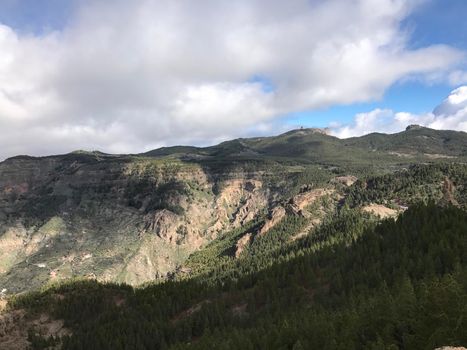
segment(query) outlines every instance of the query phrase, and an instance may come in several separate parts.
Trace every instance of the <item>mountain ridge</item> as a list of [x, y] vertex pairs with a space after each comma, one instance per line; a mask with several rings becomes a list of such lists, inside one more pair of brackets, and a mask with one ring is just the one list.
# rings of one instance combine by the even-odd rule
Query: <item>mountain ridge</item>
[[[0, 163], [0, 248], [6, 252], [0, 260], [0, 287], [12, 292], [39, 288], [48, 282], [79, 276], [137, 284], [155, 280], [161, 281], [171, 278], [190, 261], [190, 256], [203, 249], [220, 237], [235, 232], [242, 235], [228, 248], [232, 250], [237, 243], [246, 247], [255, 239], [257, 232], [267, 232], [286, 220], [307, 222], [304, 227], [296, 232], [297, 238], [305, 235], [343, 205], [362, 208], [376, 204], [390, 207], [389, 211], [419, 200], [433, 199], [439, 201], [446, 200], [464, 206], [466, 186], [462, 178], [467, 142], [467, 134], [423, 128], [390, 135], [369, 135], [359, 138], [341, 140], [314, 129], [296, 129], [273, 137], [230, 140], [215, 146], [199, 148], [181, 146], [156, 150], [156, 154], [110, 155], [100, 152], [78, 151], [63, 155], [40, 157], [17, 156]], [[377, 186], [380, 181], [390, 188], [396, 182], [397, 197]], [[413, 177], [412, 183], [408, 183], [400, 176], [406, 168]], [[250, 232], [235, 231], [255, 222], [259, 226]], [[435, 176], [426, 177], [424, 169], [433, 169]], [[419, 194], [410, 193], [413, 183], [417, 183]], [[413, 169], [413, 164], [419, 164], [423, 169]], [[446, 195], [443, 182], [450, 191]], [[361, 192], [361, 185], [369, 190]]]
[[[357, 140], [363, 140], [370, 139], [375, 137], [384, 138], [386, 142], [397, 139], [401, 136], [417, 133], [422, 135], [427, 134], [431, 136], [436, 135], [439, 137], [459, 139], [467, 137], [467, 133], [462, 131], [446, 130], [438, 130], [416, 125], [409, 125], [404, 131], [393, 133], [383, 133], [375, 132], [355, 137], [343, 138], [339, 138], [330, 134], [327, 128], [305, 128], [293, 129], [274, 136], [268, 136], [244, 138], [238, 138], [222, 142], [216, 145], [202, 147], [185, 145], [166, 146], [140, 153], [126, 154], [117, 154], [107, 153], [96, 150], [92, 151], [76, 150], [65, 154], [38, 156], [20, 155], [9, 157], [4, 160], [25, 159], [36, 159], [52, 157], [61, 157], [73, 155], [101, 156], [106, 157], [145, 156], [161, 157], [176, 154], [194, 153], [207, 155], [211, 152], [215, 152], [224, 147], [233, 143], [241, 144], [249, 146], [270, 141], [279, 140], [283, 138], [298, 136], [305, 137], [310, 136], [323, 135], [329, 137], [328, 140], [337, 140], [345, 146], [358, 144]], [[467, 145], [464, 141], [461, 146], [463, 151], [459, 155], [467, 155]]]
[[[37, 158], [20, 155], [0, 163], [0, 304], [5, 310], [0, 316], [0, 346], [39, 349], [50, 348], [205, 349], [209, 343], [227, 349], [363, 348], [396, 348], [415, 349], [462, 343], [464, 333], [456, 331], [465, 318], [461, 306], [465, 301], [465, 211], [467, 207], [467, 164], [465, 156], [467, 134], [416, 127], [394, 135], [374, 134], [342, 140], [315, 130], [294, 130], [273, 137], [230, 140], [207, 148], [185, 147], [160, 148], [149, 155], [108, 155], [101, 152], [76, 151], [69, 154]], [[425, 311], [442, 309], [454, 321], [440, 326], [436, 315]], [[433, 324], [445, 333], [434, 336]]]

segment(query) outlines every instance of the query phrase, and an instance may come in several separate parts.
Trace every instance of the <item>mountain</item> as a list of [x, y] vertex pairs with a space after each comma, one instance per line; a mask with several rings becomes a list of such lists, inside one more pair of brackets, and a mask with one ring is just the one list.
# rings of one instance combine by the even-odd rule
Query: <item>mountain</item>
[[465, 157], [467, 154], [467, 144], [464, 132], [451, 131], [445, 130], [435, 130], [415, 125], [411, 125], [403, 132], [388, 135], [376, 133], [357, 138], [351, 138], [346, 140], [346, 145], [353, 147], [367, 147], [368, 149], [400, 154], [402, 156], [412, 156], [415, 154], [422, 154], [429, 157], [456, 157], [460, 156]]
[[[80, 151], [64, 155], [43, 157], [16, 156], [0, 164], [0, 292], [9, 301], [7, 313], [0, 317], [0, 346], [46, 348], [60, 345], [67, 349], [95, 348], [104, 349], [201, 348], [227, 340], [223, 348], [388, 348], [392, 347], [412, 349], [462, 343], [462, 308], [458, 309], [465, 292], [465, 211], [467, 207], [467, 133], [412, 126], [398, 134], [372, 134], [357, 138], [339, 139], [319, 129], [297, 129], [277, 136], [234, 140], [204, 148], [184, 146], [167, 147], [140, 154], [118, 155]], [[419, 337], [413, 329], [430, 334], [438, 321], [417, 315], [407, 302], [420, 309], [453, 307], [446, 312], [452, 319], [435, 338]], [[368, 298], [370, 306], [389, 317], [371, 321], [365, 303]], [[438, 298], [454, 298], [449, 305], [437, 305]], [[422, 289], [439, 283], [439, 295], [427, 295], [438, 288]], [[455, 298], [445, 288], [455, 288]], [[317, 330], [305, 336], [307, 327]], [[353, 329], [341, 325], [353, 323]]]
[[[311, 199], [304, 200], [303, 208], [323, 196], [336, 205], [347, 190], [341, 183], [346, 177], [363, 179], [372, 175], [381, 175], [419, 163], [463, 162], [467, 153], [467, 134], [453, 131], [438, 131], [425, 128], [411, 128], [404, 132], [392, 135], [374, 134], [352, 139], [340, 140], [318, 129], [293, 130], [278, 136], [227, 141], [216, 146], [203, 148], [189, 147], [168, 147], [137, 155], [110, 155], [98, 152], [79, 151], [64, 155], [37, 158], [25, 156], [14, 157], [0, 163], [0, 250], [4, 252], [0, 260], [0, 289], [16, 292], [38, 288], [49, 282], [77, 276], [95, 277], [99, 280], [124, 282], [135, 285], [154, 280], [166, 280], [182, 267], [190, 255], [224, 233], [240, 228], [251, 222], [264, 221], [276, 211], [277, 220], [282, 219], [286, 202], [291, 201], [306, 187]], [[444, 181], [445, 176], [456, 177], [445, 169], [432, 181], [434, 196], [441, 196], [442, 189], [436, 181]], [[462, 186], [453, 195], [455, 201], [463, 203], [463, 182], [453, 184]], [[324, 195], [312, 195], [322, 189]]]
[[395, 134], [381, 134], [375, 133], [356, 138], [340, 139], [327, 134], [326, 130], [318, 129], [301, 129], [293, 130], [277, 136], [246, 139], [238, 139], [222, 143], [216, 146], [203, 148], [189, 147], [169, 147], [147, 152], [143, 155], [157, 157], [169, 155], [183, 157], [195, 156], [205, 160], [222, 157], [232, 159], [269, 159], [283, 161], [290, 158], [298, 162], [305, 162], [310, 161], [325, 164], [355, 164], [355, 162], [369, 163], [386, 160], [396, 162], [403, 158], [413, 159], [419, 157], [424, 157], [428, 159], [452, 157], [467, 158], [467, 148], [466, 133], [446, 130], [442, 131], [413, 125], [408, 127], [406, 131]]
[[[5, 349], [22, 348], [30, 344], [33, 349], [56, 348], [73, 349], [204, 349], [212, 347], [222, 349], [436, 349], [445, 345], [460, 346], [467, 343], [465, 301], [467, 297], [466, 241], [467, 215], [457, 207], [411, 206], [398, 220], [387, 219], [377, 225], [349, 212], [340, 220], [325, 224], [312, 235], [281, 251], [281, 258], [271, 265], [259, 258], [256, 273], [251, 259], [241, 260], [229, 268], [219, 266], [205, 278], [188, 279], [134, 289], [126, 285], [102, 284], [92, 280], [83, 280], [52, 286], [41, 292], [24, 295], [11, 299], [6, 313], [0, 317], [0, 339]], [[277, 252], [271, 250], [266, 255], [270, 260]], [[213, 277], [224, 282], [213, 282]]]

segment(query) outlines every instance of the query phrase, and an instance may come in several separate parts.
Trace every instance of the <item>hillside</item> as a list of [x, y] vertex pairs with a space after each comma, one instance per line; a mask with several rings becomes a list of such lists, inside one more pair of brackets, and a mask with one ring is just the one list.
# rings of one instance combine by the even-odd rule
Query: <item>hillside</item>
[[[0, 321], [0, 349], [49, 348], [57, 345], [67, 349], [97, 348], [102, 349], [202, 349], [213, 343], [224, 349], [391, 348], [417, 349], [466, 342], [462, 332], [464, 311], [459, 305], [465, 300], [465, 259], [467, 191], [466, 133], [411, 127], [404, 132], [390, 135], [376, 134], [342, 140], [317, 129], [302, 129], [271, 137], [231, 140], [212, 147], [169, 147], [135, 155], [117, 155], [80, 151], [64, 155], [37, 158], [25, 156], [12, 157], [0, 164], [0, 309], [9, 301]], [[424, 311], [438, 308], [445, 314], [443, 323]]]
[[48, 283], [79, 276], [138, 285], [150, 281], [164, 281], [191, 269], [191, 265], [198, 259], [197, 251], [209, 251], [217, 238], [228, 237], [238, 248], [228, 247], [237, 255], [249, 245], [257, 234], [263, 235], [284, 220], [299, 220], [302, 226], [290, 235], [296, 237], [303, 236], [325, 219], [334, 216], [341, 206], [362, 207], [376, 204], [388, 207], [396, 213], [409, 204], [427, 200], [444, 201], [465, 207], [466, 199], [465, 173], [466, 133], [422, 128], [411, 128], [403, 133], [391, 135], [369, 135], [354, 139], [340, 140], [318, 129], [293, 130], [279, 136], [228, 141], [212, 147], [169, 147], [138, 155], [116, 155], [79, 151], [64, 155], [38, 158], [23, 156], [11, 158], [0, 164], [0, 248], [3, 253], [0, 259], [0, 289], [9, 294], [38, 288]]
[[157, 157], [170, 155], [185, 157], [189, 159], [190, 155], [199, 161], [213, 159], [221, 157], [231, 159], [272, 159], [284, 161], [288, 159], [299, 162], [311, 161], [324, 164], [371, 163], [377, 163], [383, 161], [396, 162], [411, 160], [418, 158], [433, 159], [456, 157], [467, 158], [467, 133], [447, 130], [435, 130], [414, 125], [408, 127], [406, 131], [395, 134], [371, 134], [360, 137], [345, 139], [339, 139], [327, 134], [325, 130], [317, 129], [301, 129], [293, 130], [277, 136], [246, 139], [238, 139], [222, 143], [216, 146], [203, 148], [189, 147], [171, 147], [150, 151], [143, 155]]
[[[103, 349], [205, 349], [211, 347], [222, 349], [433, 349], [440, 346], [467, 344], [465, 301], [467, 297], [466, 268], [467, 217], [464, 211], [453, 207], [442, 208], [431, 204], [427, 206], [415, 206], [406, 211], [398, 220], [388, 219], [376, 225], [358, 219], [346, 220], [347, 230], [342, 232], [340, 224], [326, 225], [316, 232], [316, 238], [299, 240], [296, 247], [271, 266], [248, 272], [234, 281], [220, 283], [204, 278], [148, 286], [140, 289], [90, 281], [77, 281], [11, 300], [8, 315], [18, 314], [17, 324], [30, 329], [28, 336], [11, 326], [18, 336], [8, 338], [11, 344], [26, 338], [38, 349], [61, 344], [64, 349], [98, 348]], [[60, 323], [55, 332], [50, 332], [50, 322]], [[45, 326], [54, 337], [45, 338], [42, 330]], [[37, 326], [39, 316], [44, 321]]]

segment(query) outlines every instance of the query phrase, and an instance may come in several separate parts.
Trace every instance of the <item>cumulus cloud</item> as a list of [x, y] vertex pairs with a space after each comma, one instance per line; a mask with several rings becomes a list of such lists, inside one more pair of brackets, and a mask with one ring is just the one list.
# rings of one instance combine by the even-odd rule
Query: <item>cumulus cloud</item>
[[171, 144], [208, 144], [232, 137], [269, 130], [283, 114], [337, 104], [366, 101], [380, 97], [388, 86], [401, 78], [449, 72], [463, 57], [463, 52], [441, 45], [410, 49], [408, 44], [409, 36], [401, 28], [401, 23], [420, 1], [398, 0], [288, 0], [201, 0], [197, 1], [179, 0], [80, 0], [73, 16], [62, 30], [38, 35], [20, 33], [5, 25], [0, 26], [0, 159], [20, 153], [43, 154], [66, 152], [77, 148], [98, 149], [109, 152], [136, 152]]
[[361, 113], [356, 115], [352, 124], [341, 126], [336, 126], [332, 128], [332, 132], [336, 137], [345, 138], [362, 135], [374, 132], [392, 133], [401, 131], [411, 124], [416, 124], [435, 129], [442, 129], [457, 130], [467, 132], [467, 86], [462, 86], [452, 92], [440, 105], [436, 107], [432, 113], [418, 115], [405, 112], [396, 112], [386, 109], [384, 110], [376, 109], [367, 113]]

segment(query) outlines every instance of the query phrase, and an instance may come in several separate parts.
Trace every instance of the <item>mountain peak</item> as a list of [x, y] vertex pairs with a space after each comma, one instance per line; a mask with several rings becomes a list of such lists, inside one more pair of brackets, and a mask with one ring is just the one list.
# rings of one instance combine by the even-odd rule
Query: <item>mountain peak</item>
[[424, 128], [426, 127], [417, 124], [414, 124], [407, 126], [406, 131], [413, 130], [425, 129]]
[[287, 134], [292, 135], [290, 134], [299, 135], [305, 135], [318, 134], [329, 135], [330, 133], [330, 129], [328, 128], [303, 128], [303, 127], [299, 129], [294, 129], [287, 132], [284, 134]]

